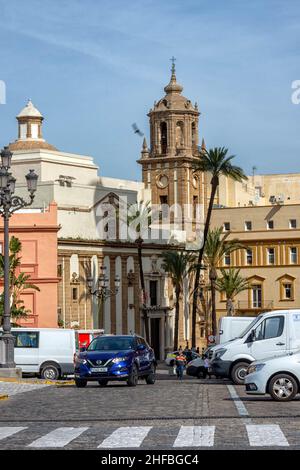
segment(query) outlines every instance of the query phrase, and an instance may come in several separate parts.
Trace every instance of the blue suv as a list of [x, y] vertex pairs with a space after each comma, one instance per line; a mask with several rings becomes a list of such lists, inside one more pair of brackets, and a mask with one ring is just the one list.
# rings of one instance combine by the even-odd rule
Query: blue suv
[[155, 384], [155, 376], [156, 362], [153, 350], [142, 337], [135, 335], [103, 335], [95, 338], [86, 349], [82, 348], [79, 354], [75, 354], [75, 382], [77, 387], [85, 387], [88, 381], [98, 381], [100, 386], [106, 386], [109, 381], [121, 380], [126, 381], [129, 386], [136, 386], [139, 378], [141, 377], [145, 379], [147, 384]]

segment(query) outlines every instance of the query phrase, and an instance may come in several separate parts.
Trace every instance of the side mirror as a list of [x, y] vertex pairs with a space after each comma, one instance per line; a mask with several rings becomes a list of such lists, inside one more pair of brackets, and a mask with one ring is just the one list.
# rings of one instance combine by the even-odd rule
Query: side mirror
[[80, 352], [85, 352], [87, 350], [86, 346], [84, 346], [80, 348]]
[[254, 342], [255, 340], [255, 330], [253, 330], [255, 329], [251, 330], [251, 332], [249, 336], [249, 342]]
[[144, 351], [146, 348], [147, 347], [143, 344], [139, 344], [141, 345], [138, 345], [137, 350], [140, 351]]

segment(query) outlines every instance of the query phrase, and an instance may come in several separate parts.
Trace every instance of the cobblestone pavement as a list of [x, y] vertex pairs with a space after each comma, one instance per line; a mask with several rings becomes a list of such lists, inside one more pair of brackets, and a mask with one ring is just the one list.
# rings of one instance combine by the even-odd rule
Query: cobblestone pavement
[[41, 389], [45, 387], [48, 387], [50, 385], [40, 384], [21, 383], [15, 382], [17, 383], [11, 382], [4, 382], [0, 381], [0, 395], [7, 395], [11, 396], [17, 394]]
[[0, 401], [0, 449], [37, 449], [41, 448], [82, 449], [112, 449], [116, 448], [165, 449], [234, 449], [261, 448], [300, 449], [300, 399], [285, 403], [276, 403], [268, 397], [250, 397], [245, 394], [242, 386], [232, 386], [228, 380], [202, 380], [185, 378], [182, 382], [170, 377], [169, 380], [159, 380], [153, 385], [148, 385], [141, 380], [136, 388], [132, 388], [122, 383], [113, 383], [104, 388], [90, 382], [86, 388], [79, 389], [71, 385], [67, 387], [45, 386], [38, 386], [29, 393], [24, 390], [4, 401]]

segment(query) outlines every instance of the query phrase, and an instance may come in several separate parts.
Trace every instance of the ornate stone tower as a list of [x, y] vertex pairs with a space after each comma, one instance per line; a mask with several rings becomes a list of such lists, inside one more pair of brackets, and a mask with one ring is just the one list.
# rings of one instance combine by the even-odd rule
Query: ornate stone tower
[[179, 204], [183, 212], [184, 205], [189, 205], [192, 219], [195, 215], [195, 208], [197, 204], [202, 204], [205, 199], [203, 194], [204, 182], [203, 174], [193, 172], [193, 163], [199, 154], [198, 143], [198, 126], [199, 112], [196, 102], [194, 106], [189, 99], [185, 98], [182, 94], [183, 87], [177, 82], [174, 63], [173, 61], [171, 78], [169, 84], [164, 88], [165, 96], [154, 104], [148, 115], [150, 119], [150, 149], [148, 149], [145, 138], [144, 140], [140, 160], [137, 161], [142, 165], [143, 181], [147, 189], [151, 189], [151, 204], [169, 204], [167, 205]]

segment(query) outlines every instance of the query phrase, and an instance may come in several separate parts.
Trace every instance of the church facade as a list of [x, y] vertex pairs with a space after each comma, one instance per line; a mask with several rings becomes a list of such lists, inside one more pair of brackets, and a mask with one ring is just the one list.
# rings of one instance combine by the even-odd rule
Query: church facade
[[[139, 161], [143, 181], [137, 182], [100, 176], [99, 169], [92, 157], [62, 152], [43, 138], [43, 116], [30, 101], [17, 117], [18, 125], [18, 139], [9, 145], [13, 155], [13, 171], [17, 181], [17, 193], [26, 196], [26, 188], [22, 182], [29, 167], [34, 169], [39, 176], [38, 187], [33, 207], [42, 210], [53, 201], [57, 203], [58, 239], [57, 277], [58, 281], [57, 326], [68, 328], [104, 328], [106, 333], [145, 333], [145, 321], [149, 322], [150, 340], [158, 358], [163, 359], [167, 351], [172, 350], [174, 331], [174, 309], [175, 299], [170, 277], [163, 271], [161, 253], [167, 249], [176, 249], [177, 245], [172, 243], [172, 238], [185, 244], [195, 237], [195, 221], [200, 206], [200, 230], [210, 196], [210, 176], [192, 169], [199, 156], [199, 143], [205, 147], [204, 139], [199, 137], [199, 122], [200, 112], [197, 105], [182, 95], [183, 88], [178, 82], [173, 64], [170, 81], [164, 88], [164, 96], [155, 103], [149, 112], [150, 144], [144, 140]], [[142, 301], [139, 274], [137, 246], [134, 240], [124, 237], [116, 229], [114, 237], [108, 237], [109, 230], [99, 231], [99, 225], [107, 204], [116, 209], [116, 214], [125, 200], [128, 205], [150, 200], [151, 206], [171, 207], [170, 216], [172, 222], [178, 222], [178, 229], [168, 238], [146, 239], [143, 244], [143, 264], [146, 288], [146, 320], [141, 308]], [[264, 177], [257, 175], [245, 183], [237, 183], [222, 176], [214, 207], [213, 226], [223, 225], [227, 216], [226, 210], [238, 212], [237, 219], [243, 219], [245, 210], [252, 208], [253, 212], [260, 206], [267, 206], [270, 191], [291, 194], [292, 200], [285, 199], [284, 204], [294, 203], [294, 210], [299, 210], [299, 197], [295, 187], [300, 181], [300, 175], [294, 175], [293, 183], [282, 187], [282, 179]], [[185, 283], [181, 307], [179, 327], [179, 342], [183, 346], [191, 342], [190, 286]], [[111, 294], [102, 304], [96, 295], [91, 295], [87, 281], [90, 276], [93, 280], [92, 292], [96, 289], [99, 274], [105, 269]], [[197, 346], [206, 346], [204, 317], [200, 310], [197, 320]], [[252, 234], [254, 244], [264, 237], [262, 230]], [[219, 298], [218, 309], [224, 315], [224, 302]], [[116, 293], [115, 278], [120, 279], [120, 287]], [[296, 278], [295, 272], [290, 270], [285, 274]], [[42, 315], [38, 326], [43, 326]]]

